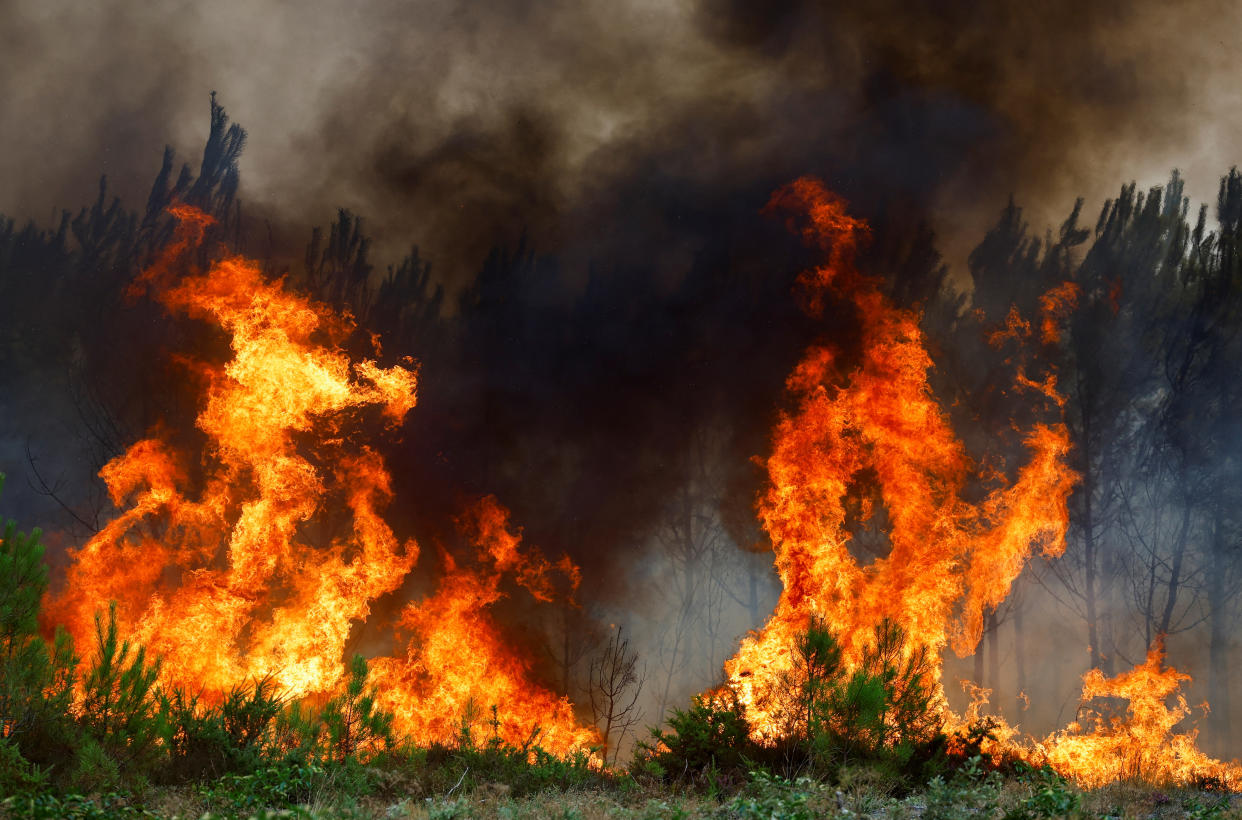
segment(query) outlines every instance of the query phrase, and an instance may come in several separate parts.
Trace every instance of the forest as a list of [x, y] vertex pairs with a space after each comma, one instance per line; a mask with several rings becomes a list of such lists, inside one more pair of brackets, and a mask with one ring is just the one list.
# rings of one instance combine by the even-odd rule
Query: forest
[[[880, 618], [866, 629], [810, 615], [784, 643], [779, 732], [765, 736], [725, 671], [740, 643], [789, 597], [784, 551], [763, 500], [776, 481], [780, 426], [808, 411], [797, 385], [807, 348], [830, 348], [842, 375], [866, 371], [870, 319], [844, 290], [808, 296], [806, 270], [822, 270], [822, 252], [764, 207], [772, 191], [717, 209], [685, 202], [673, 208], [709, 239], [645, 266], [640, 253], [580, 261], [523, 240], [497, 243], [469, 282], [445, 281], [416, 245], [399, 262], [375, 261], [365, 216], [341, 210], [299, 248], [282, 247], [238, 197], [247, 134], [214, 99], [198, 172], [166, 149], [144, 207], [114, 199], [104, 178], [95, 202], [45, 224], [0, 218], [0, 509], [11, 518], [0, 543], [0, 812], [7, 816], [880, 817], [1231, 816], [1237, 773], [1225, 763], [1170, 769], [1159, 756], [1186, 739], [1205, 760], [1236, 758], [1238, 582], [1242, 563], [1242, 260], [1242, 173], [1227, 170], [1214, 203], [1192, 206], [1179, 173], [1147, 191], [1128, 183], [1093, 216], [1079, 199], [1058, 226], [1030, 225], [1012, 200], [969, 254], [966, 271], [950, 271], [927, 224], [865, 203], [855, 272], [895, 317], [913, 316], [929, 355], [928, 388], [969, 463], [953, 492], [981, 509], [1005, 487], [1020, 487], [1032, 430], [1064, 426], [1064, 528], [1029, 541], [1001, 596], [980, 605], [978, 635], [927, 639], [910, 624]], [[360, 522], [384, 507], [376, 541], [393, 567], [342, 620], [325, 685], [298, 690], [277, 670], [245, 665], [263, 648], [254, 622], [236, 632], [239, 677], [208, 691], [216, 666], [189, 667], [157, 627], [182, 593], [236, 556], [237, 534], [218, 535], [202, 519], [215, 485], [263, 486], [210, 421], [247, 324], [194, 299], [227, 278], [212, 265], [233, 256], [254, 267], [248, 287], [331, 320], [293, 340], [330, 348], [357, 374], [321, 442], [307, 425], [281, 429], [269, 461], [294, 453], [328, 477], [313, 492], [326, 509], [289, 515], [287, 538], [300, 563], [342, 547], [341, 572], [374, 561]], [[1053, 748], [1009, 745], [1009, 725], [1036, 739], [1073, 724], [1116, 739], [1146, 716], [1114, 691], [1092, 702], [1079, 680], [1090, 670], [1117, 681], [1134, 669], [1185, 671], [1180, 690], [1159, 693], [1161, 734], [1098, 782], [1057, 761]], [[901, 518], [883, 466], [853, 469], [838, 496], [850, 553], [861, 566], [897, 555]], [[486, 655], [531, 701], [511, 695], [487, 702], [466, 684], [460, 700], [430, 701], [458, 656]], [[157, 462], [138, 479], [115, 478], [143, 441], [174, 451], [176, 494], [188, 507], [130, 520], [159, 482]], [[298, 576], [254, 586], [256, 623], [293, 609], [306, 584]], [[176, 538], [206, 556], [198, 565], [173, 559], [137, 581], [142, 543]], [[427, 730], [387, 690], [415, 684], [445, 726]], [[468, 641], [436, 656], [437, 619], [471, 623]], [[224, 493], [216, 516], [244, 517], [254, 498]], [[162, 611], [143, 609], [149, 589], [160, 590]], [[448, 592], [468, 588], [466, 611]], [[292, 497], [287, 474], [273, 497]], [[182, 208], [201, 215], [196, 235]]]

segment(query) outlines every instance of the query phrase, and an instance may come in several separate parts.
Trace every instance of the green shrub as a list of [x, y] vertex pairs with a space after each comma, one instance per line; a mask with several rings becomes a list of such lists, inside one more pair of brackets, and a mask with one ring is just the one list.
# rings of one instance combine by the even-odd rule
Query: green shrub
[[472, 807], [469, 801], [464, 798], [458, 798], [454, 800], [431, 801], [427, 807], [427, 820], [465, 820], [472, 816]]
[[791, 780], [760, 771], [752, 774], [751, 782], [743, 793], [737, 795], [728, 805], [729, 815], [746, 820], [810, 820], [824, 816], [825, 803], [827, 796], [825, 787], [806, 777]]
[[324, 758], [342, 764], [369, 753], [388, 748], [393, 744], [392, 724], [393, 715], [378, 708], [375, 702], [375, 692], [366, 686], [368, 670], [366, 660], [360, 655], [355, 655], [350, 662], [350, 675], [344, 693], [328, 701], [320, 713], [320, 719], [324, 728]]
[[329, 783], [329, 774], [323, 767], [308, 763], [284, 763], [261, 768], [248, 774], [227, 774], [202, 789], [204, 800], [213, 811], [230, 817], [237, 816], [246, 817], [266, 809], [288, 809], [309, 804], [317, 793]]
[[[51, 650], [38, 632], [38, 619], [42, 599], [48, 587], [48, 575], [38, 528], [27, 535], [17, 531], [14, 521], [6, 521], [0, 535], [0, 740], [8, 774], [0, 774], [0, 781], [30, 784], [28, 776], [35, 768], [59, 765], [71, 755], [72, 725], [69, 717], [77, 662], [69, 635], [58, 628]], [[0, 490], [5, 477], [0, 473]]]
[[299, 701], [288, 702], [276, 718], [274, 730], [274, 746], [281, 751], [288, 760], [307, 761], [319, 758], [320, 740], [324, 728], [317, 712], [307, 704]]
[[0, 794], [11, 795], [39, 793], [46, 790], [48, 783], [47, 772], [26, 760], [17, 747], [10, 739], [4, 738], [0, 740]]
[[1184, 799], [1181, 805], [1182, 816], [1188, 820], [1216, 820], [1216, 818], [1231, 818], [1237, 816], [1233, 809], [1233, 803], [1228, 795], [1219, 793], [1220, 789], [1207, 789], [1216, 794], [1196, 794]]
[[[42, 597], [48, 587], [48, 575], [38, 528], [28, 534], [17, 532], [14, 521], [6, 521], [0, 539], [0, 737], [11, 738], [27, 731], [35, 720], [43, 691], [52, 680], [52, 668], [46, 645], [38, 634], [38, 616]], [[0, 474], [0, 490], [4, 483]]]
[[117, 790], [125, 786], [133, 785], [137, 779], [132, 771], [123, 771], [119, 761], [109, 753], [99, 741], [93, 737], [86, 735], [78, 739], [74, 755], [72, 767], [69, 771], [68, 784], [73, 791], [92, 793]]
[[784, 706], [785, 734], [793, 738], [800, 738], [811, 744], [831, 731], [836, 703], [842, 699], [839, 691], [842, 678], [846, 673], [840, 644], [820, 617], [813, 615], [808, 628], [797, 635], [793, 649], [794, 670], [770, 696], [779, 700], [789, 696]]
[[160, 710], [163, 716], [163, 742], [168, 758], [161, 779], [167, 782], [179, 783], [219, 776], [227, 772], [228, 743], [226, 734], [217, 712], [201, 708], [197, 696], [187, 695], [183, 689], [177, 688], [170, 692], [160, 692]]
[[276, 694], [274, 678], [268, 676], [233, 688], [217, 706], [206, 708], [200, 705], [198, 697], [187, 695], [181, 688], [160, 695], [160, 709], [163, 715], [164, 743], [168, 756], [167, 766], [161, 776], [167, 782], [186, 782], [215, 778], [228, 773], [248, 773], [272, 762], [281, 753], [276, 743], [276, 722], [285, 706], [285, 700]]
[[651, 739], [638, 742], [632, 767], [635, 772], [665, 780], [694, 779], [706, 772], [720, 772], [729, 773], [744, 770], [748, 764], [747, 753], [758, 751], [750, 738], [750, 728], [744, 709], [735, 692], [726, 689], [713, 694], [696, 696], [689, 710], [674, 709], [668, 719], [668, 732], [657, 727], [650, 729]]
[[894, 622], [886, 620], [876, 626], [873, 643], [864, 648], [861, 664], [841, 686], [834, 686], [821, 717], [821, 724], [845, 757], [855, 752], [870, 757], [892, 755], [905, 762], [912, 755], [915, 746], [931, 741], [940, 729], [941, 717], [933, 707], [931, 681], [933, 673], [926, 648], [921, 646], [907, 651], [905, 632]]
[[155, 686], [160, 666], [159, 659], [148, 662], [144, 648], [119, 639], [115, 604], [111, 604], [106, 619], [98, 613], [95, 618], [96, 655], [84, 678], [77, 718], [84, 735], [78, 749], [78, 773], [94, 787], [119, 785], [122, 778], [147, 776], [161, 762], [163, 738], [167, 733], [159, 696]]
[[265, 741], [273, 752], [278, 751], [288, 761], [314, 762], [323, 766], [351, 764], [392, 748], [395, 742], [392, 727], [393, 715], [376, 707], [375, 692], [366, 686], [367, 663], [360, 655], [350, 661], [350, 675], [344, 691], [317, 709], [304, 702], [282, 702], [273, 698], [269, 691], [253, 691], [249, 703], [241, 699], [231, 713], [234, 717], [229, 725], [250, 727], [247, 736], [257, 738], [270, 730], [270, 741]]
[[1002, 778], [998, 772], [986, 768], [982, 758], [974, 757], [948, 780], [938, 776], [931, 779], [927, 787], [925, 808], [922, 817], [926, 820], [958, 820], [963, 817], [995, 817], [1001, 805]]
[[13, 796], [0, 802], [0, 817], [19, 817], [25, 820], [110, 820], [114, 818], [154, 818], [159, 816], [131, 804], [125, 796], [113, 793], [90, 797], [74, 794], [60, 796], [44, 793]]
[[1037, 769], [1027, 768], [1018, 774], [1018, 779], [1032, 785], [1032, 793], [1005, 814], [1005, 820], [1036, 820], [1040, 818], [1057, 818], [1066, 816], [1078, 809], [1081, 802], [1081, 794], [1071, 786], [1068, 781], [1048, 766]]

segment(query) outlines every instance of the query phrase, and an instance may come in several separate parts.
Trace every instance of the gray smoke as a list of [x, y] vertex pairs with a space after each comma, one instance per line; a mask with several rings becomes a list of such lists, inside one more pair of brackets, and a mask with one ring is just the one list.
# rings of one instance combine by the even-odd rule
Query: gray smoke
[[877, 187], [875, 199], [906, 198], [931, 217], [951, 262], [958, 263], [1013, 191], [1036, 224], [1059, 219], [1077, 194], [1098, 202], [1126, 178], [1159, 183], [1175, 165], [1190, 177], [1194, 199], [1209, 199], [1221, 168], [1237, 160], [1242, 121], [1237, 83], [1242, 10], [1225, 2], [1001, 2], [977, 5], [891, 0], [863, 4], [724, 0], [446, 3], [385, 0], [286, 3], [220, 0], [211, 4], [10, 0], [0, 12], [0, 179], [0, 214], [45, 220], [52, 209], [90, 200], [101, 168], [129, 203], [140, 204], [165, 141], [192, 157], [203, 139], [207, 93], [213, 90], [251, 136], [243, 173], [243, 201], [300, 239], [307, 224], [326, 222], [339, 205], [364, 215], [384, 254], [394, 256], [416, 241], [451, 279], [472, 274], [495, 238], [528, 233], [538, 248], [563, 248], [618, 208], [610, 191], [636, 179], [669, 179], [710, 190], [817, 170], [845, 188]]

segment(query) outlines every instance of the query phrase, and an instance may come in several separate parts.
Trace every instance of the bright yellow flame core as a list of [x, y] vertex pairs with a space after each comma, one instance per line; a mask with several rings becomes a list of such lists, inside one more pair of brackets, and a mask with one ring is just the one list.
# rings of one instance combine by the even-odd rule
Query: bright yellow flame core
[[[244, 681], [268, 675], [291, 697], [326, 697], [341, 686], [351, 629], [368, 618], [375, 600], [399, 589], [419, 557], [417, 544], [398, 539], [381, 515], [391, 496], [389, 475], [379, 454], [352, 440], [371, 407], [390, 425], [398, 425], [416, 404], [415, 369], [353, 360], [332, 341], [349, 329], [348, 321], [266, 279], [255, 262], [234, 256], [168, 286], [174, 256], [193, 244], [208, 220], [201, 213], [181, 208], [182, 234], [143, 280], [161, 287], [160, 298], [169, 308], [209, 322], [227, 332], [232, 357], [211, 373], [197, 424], [206, 438], [197, 498], [187, 495], [192, 465], [157, 437], [139, 441], [100, 473], [120, 514], [74, 554], [64, 593], [48, 604], [52, 618], [66, 624], [81, 646], [89, 644], [95, 610], [109, 600], [118, 601], [118, 617], [131, 636], [164, 659], [160, 683], [202, 693], [208, 703]], [[471, 706], [499, 705], [504, 740], [520, 744], [540, 725], [542, 746], [560, 753], [589, 746], [596, 736], [576, 724], [570, 704], [535, 683], [530, 664], [512, 655], [486, 609], [500, 597], [499, 580], [509, 571], [540, 600], [551, 600], [551, 565], [540, 556], [521, 554], [502, 507], [486, 498], [474, 515], [491, 524], [474, 534], [479, 566], [457, 567], [452, 561], [441, 588], [429, 600], [408, 604], [400, 621], [411, 637], [404, 656], [373, 660], [373, 678], [400, 731], [424, 741], [452, 741]], [[576, 582], [576, 568], [565, 559], [559, 567]]]
[[[978, 504], [961, 497], [973, 468], [926, 378], [931, 365], [916, 313], [893, 306], [873, 280], [853, 268], [854, 250], [868, 228], [845, 212], [845, 203], [814, 179], [801, 179], [775, 194], [769, 208], [784, 211], [809, 244], [821, 247], [829, 261], [799, 278], [806, 311], [818, 316], [829, 296], [851, 301], [861, 328], [861, 361], [845, 373], [829, 348], [811, 347], [786, 381], [791, 408], [779, 417], [767, 466], [770, 485], [758, 504], [761, 521], [771, 540], [783, 591], [769, 623], [746, 639], [726, 666], [727, 684], [741, 697], [757, 739], [777, 737], [782, 730], [779, 690], [792, 673], [795, 637], [816, 614], [841, 636], [846, 663], [856, 663], [875, 626], [885, 618], [897, 622], [908, 634], [909, 647], [926, 646], [937, 668], [946, 645], [966, 655], [979, 643], [985, 613], [1002, 602], [1035, 549], [1052, 558], [1064, 552], [1068, 519], [1067, 500], [1077, 478], [1066, 462], [1071, 443], [1064, 423], [1034, 425], [1023, 437], [1030, 457], [1009, 486], [997, 486]], [[1000, 745], [1035, 762], [1050, 762], [1065, 774], [1091, 786], [1115, 779], [1140, 759], [1145, 774], [1185, 783], [1205, 773], [1232, 782], [1239, 782], [1235, 768], [1211, 760], [1194, 748], [1194, 735], [1172, 735], [1173, 726], [1188, 712], [1163, 705], [1186, 676], [1161, 668], [1158, 652], [1135, 671], [1108, 682], [1096, 670], [1087, 675], [1083, 698], [1111, 695], [1130, 699], [1128, 716], [1088, 732], [1078, 725], [1038, 743], [1020, 739], [1007, 725], [999, 727]], [[857, 473], [873, 470], [891, 521], [889, 554], [862, 567], [850, 552], [844, 499]], [[1062, 319], [1077, 301], [1077, 287], [1066, 282], [1041, 299], [1040, 337], [1046, 344], [1057, 340]], [[1063, 403], [1052, 371], [1040, 382], [1018, 373], [1018, 386], [1038, 392], [1059, 408]], [[1014, 312], [995, 340], [1030, 337], [1032, 327]], [[939, 677], [933, 683], [949, 728], [964, 726], [965, 720], [950, 713]]]

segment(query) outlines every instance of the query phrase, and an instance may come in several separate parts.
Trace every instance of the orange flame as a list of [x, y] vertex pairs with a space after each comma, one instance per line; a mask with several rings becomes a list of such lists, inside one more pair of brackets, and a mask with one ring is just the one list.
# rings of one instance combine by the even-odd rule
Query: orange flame
[[1040, 299], [1041, 311], [1041, 341], [1045, 344], [1054, 344], [1060, 340], [1062, 323], [1076, 306], [1081, 288], [1075, 282], [1065, 282], [1043, 294]]
[[[1197, 729], [1177, 733], [1176, 727], [1192, 714], [1179, 688], [1190, 676], [1163, 665], [1164, 649], [1161, 641], [1150, 647], [1145, 662], [1129, 671], [1108, 679], [1097, 669], [1090, 670], [1083, 678], [1082, 700], [1085, 704], [1096, 699], [1124, 699], [1127, 703], [1124, 713], [1107, 715], [1098, 710], [1084, 709], [1089, 729], [1078, 720], [1034, 746], [1034, 754], [1088, 788], [1124, 780], [1175, 785], [1214, 782], [1218, 787], [1238, 790], [1242, 785], [1242, 766], [1213, 759], [1196, 746]], [[1171, 697], [1175, 705], [1167, 705]]]
[[[856, 663], [874, 626], [887, 617], [906, 629], [909, 649], [926, 646], [937, 669], [945, 646], [967, 655], [979, 642], [985, 613], [1002, 602], [1034, 549], [1052, 558], [1063, 553], [1068, 522], [1067, 500], [1077, 478], [1066, 462], [1070, 445], [1065, 423], [1035, 424], [1023, 437], [1029, 457], [1010, 486], [998, 486], [979, 504], [961, 498], [973, 468], [927, 383], [931, 364], [915, 314], [892, 305], [875, 282], [853, 268], [853, 254], [867, 227], [844, 212], [844, 202], [814, 179], [801, 179], [777, 192], [768, 206], [790, 212], [790, 222], [808, 242], [828, 252], [828, 263], [799, 278], [800, 296], [807, 311], [819, 316], [828, 290], [854, 304], [862, 334], [862, 360], [846, 372], [830, 349], [817, 345], [808, 350], [785, 383], [793, 408], [779, 416], [767, 465], [770, 486], [758, 503], [760, 518], [772, 542], [783, 591], [769, 623], [746, 639], [725, 668], [729, 685], [744, 703], [757, 740], [779, 737], [783, 724], [769, 705], [781, 703], [778, 690], [792, 670], [795, 638], [816, 614], [840, 635], [846, 663]], [[1195, 747], [1195, 732], [1176, 734], [1173, 728], [1190, 713], [1177, 689], [1189, 676], [1162, 667], [1163, 649], [1156, 647], [1142, 666], [1109, 681], [1096, 669], [1085, 675], [1083, 698], [1114, 697], [1129, 700], [1125, 716], [1097, 720], [1090, 731], [1076, 724], [1037, 743], [999, 721], [991, 749], [1045, 763], [1089, 787], [1136, 775], [1152, 781], [1184, 783], [1208, 777], [1232, 788], [1242, 783], [1239, 767], [1210, 759]], [[874, 474], [891, 522], [889, 554], [862, 567], [850, 552], [845, 499], [864, 470]], [[1065, 282], [1041, 298], [1040, 343], [1054, 344], [1079, 295], [1077, 285]], [[978, 720], [989, 692], [976, 689], [965, 717], [951, 714], [937, 679], [938, 701], [950, 730]], [[1017, 367], [1016, 384], [1044, 395], [1055, 409], [1065, 406], [1053, 372], [1033, 380]], [[1004, 327], [988, 336], [994, 347], [1031, 338], [1031, 324], [1011, 309]]]
[[[461, 567], [447, 554], [443, 556], [446, 569], [439, 591], [428, 600], [405, 607], [400, 626], [411, 633], [406, 657], [376, 659], [372, 674], [381, 691], [380, 703], [394, 711], [396, 724], [417, 741], [425, 743], [455, 736], [465, 728], [519, 747], [527, 744], [538, 726], [537, 742], [549, 750], [583, 749], [596, 741], [595, 733], [576, 727], [569, 702], [531, 685], [529, 662], [505, 650], [501, 635], [485, 610], [502, 597], [501, 580], [507, 571], [538, 600], [553, 600], [553, 567], [540, 555], [521, 555], [518, 536], [510, 532], [507, 512], [491, 497], [483, 499], [461, 522], [478, 548], [476, 567]], [[579, 580], [576, 568], [565, 559], [558, 565], [573, 592]], [[490, 703], [501, 706], [497, 726], [482, 712]], [[404, 696], [409, 691], [425, 692], [427, 696], [416, 699]]]
[[[179, 237], [139, 282], [156, 289], [167, 308], [210, 322], [228, 334], [232, 356], [222, 368], [212, 370], [197, 424], [206, 441], [200, 464], [193, 464], [155, 437], [137, 443], [100, 472], [121, 514], [74, 554], [63, 594], [49, 603], [49, 613], [81, 642], [91, 634], [94, 611], [108, 600], [117, 600], [120, 625], [163, 659], [161, 683], [203, 692], [208, 701], [248, 678], [271, 675], [290, 697], [327, 696], [341, 685], [351, 630], [367, 619], [376, 600], [399, 589], [418, 559], [418, 546], [397, 538], [381, 514], [391, 496], [389, 475], [379, 454], [354, 440], [368, 417], [398, 426], [416, 403], [416, 370], [412, 365], [384, 368], [369, 360], [354, 362], [338, 345], [350, 322], [264, 278], [256, 264], [242, 257], [225, 258], [204, 274], [173, 281], [172, 268], [184, 251], [198, 242], [210, 218], [190, 208], [178, 208]], [[542, 745], [553, 752], [587, 746], [593, 735], [576, 726], [569, 703], [537, 686], [527, 665], [510, 655], [483, 610], [497, 598], [500, 575], [508, 571], [539, 600], [551, 599], [551, 566], [541, 557], [520, 555], [498, 504], [484, 505], [475, 534], [493, 569], [475, 574], [449, 566], [442, 588], [426, 602], [408, 606], [402, 625], [419, 633], [422, 643], [409, 656], [422, 658], [418, 676], [395, 674], [410, 660], [375, 661], [383, 698], [398, 714], [398, 728], [426, 741], [454, 739], [453, 721], [468, 696], [500, 707], [517, 734], [543, 725]]]
[[[802, 235], [829, 251], [829, 263], [800, 279], [804, 301], [815, 312], [828, 289], [853, 301], [862, 329], [862, 361], [845, 373], [830, 350], [818, 346], [807, 352], [786, 383], [795, 408], [779, 418], [767, 467], [771, 486], [759, 503], [760, 518], [775, 547], [777, 570], [785, 586], [775, 613], [762, 630], [747, 638], [725, 669], [761, 736], [777, 731], [773, 716], [764, 711], [765, 695], [791, 667], [790, 647], [813, 613], [822, 615], [841, 636], [847, 660], [856, 659], [874, 626], [889, 617], [906, 629], [911, 645], [927, 646], [936, 665], [946, 644], [966, 654], [979, 640], [985, 610], [1000, 604], [1033, 548], [1054, 556], [1063, 550], [1068, 518], [1066, 499], [1076, 477], [1065, 464], [1069, 437], [1063, 425], [1037, 426], [1025, 435], [1030, 459], [1011, 486], [997, 489], [975, 506], [961, 499], [972, 465], [933, 395], [926, 376], [933, 363], [924, 347], [916, 313], [892, 306], [875, 281], [853, 268], [853, 252], [866, 225], [845, 215], [843, 202], [814, 180], [801, 179], [774, 195], [771, 205], [808, 217]], [[862, 567], [851, 554], [843, 500], [862, 470], [873, 470], [892, 523], [890, 554]]]

